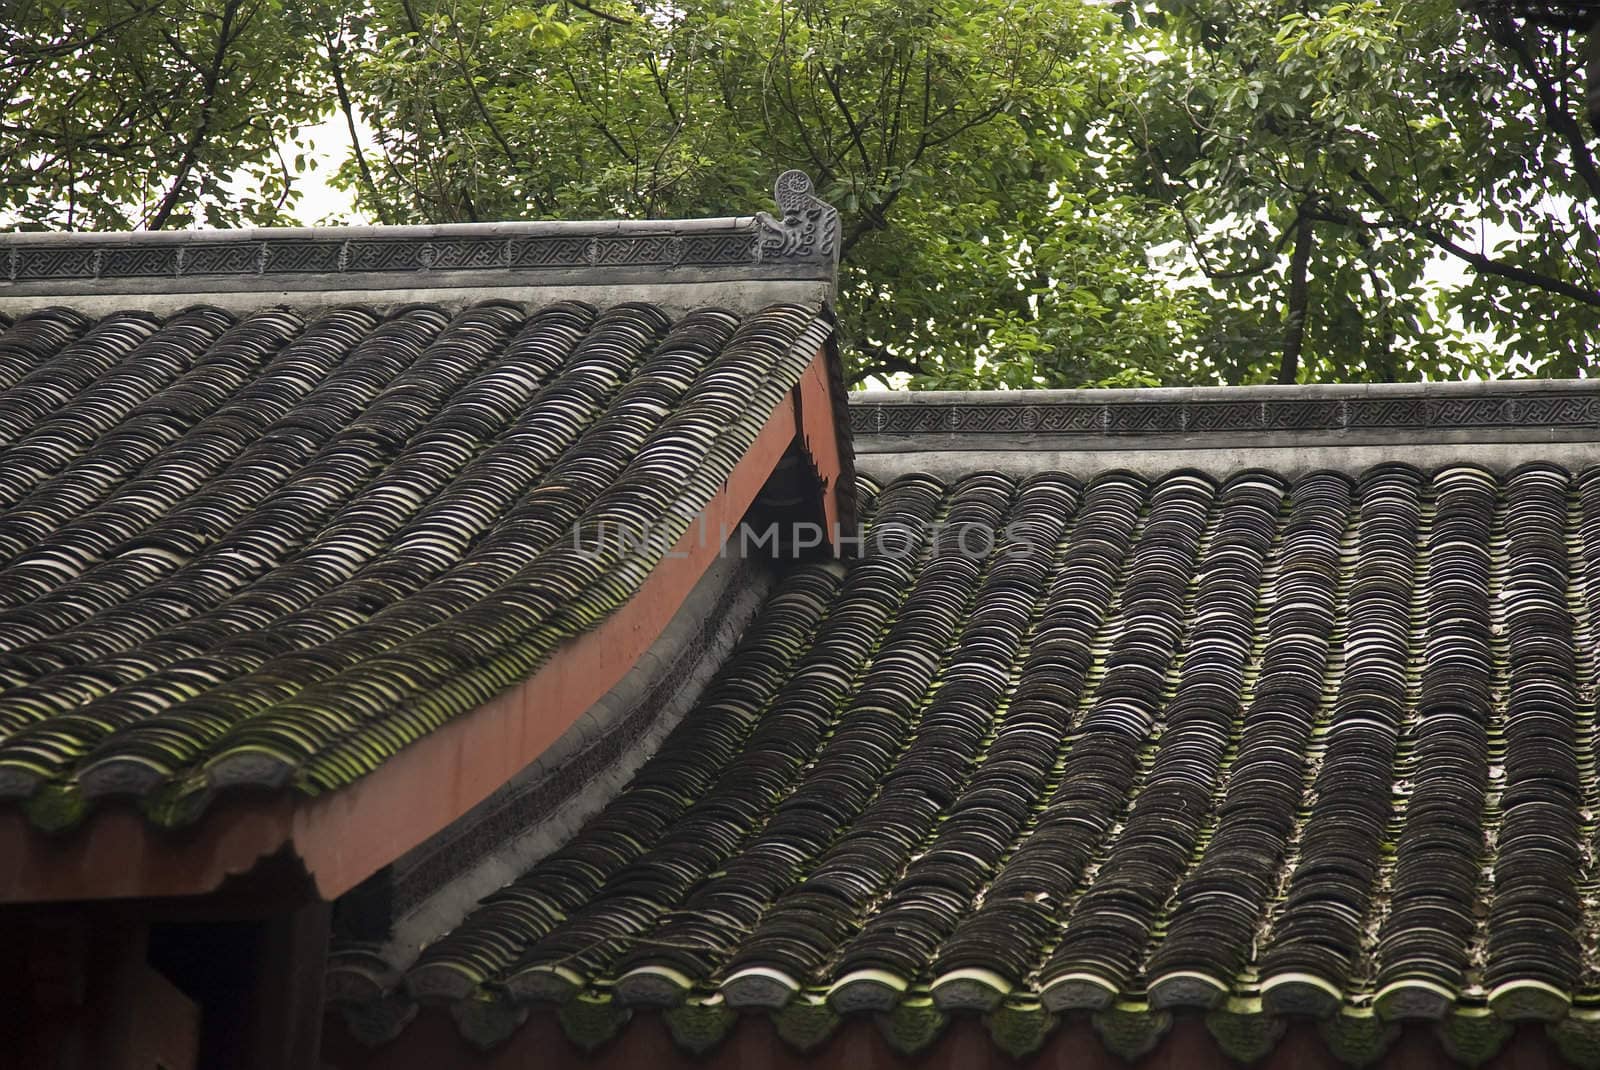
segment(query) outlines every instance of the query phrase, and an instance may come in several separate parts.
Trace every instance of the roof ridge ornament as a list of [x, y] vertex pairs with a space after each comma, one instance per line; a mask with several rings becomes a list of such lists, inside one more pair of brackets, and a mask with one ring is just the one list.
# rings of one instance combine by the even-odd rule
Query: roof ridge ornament
[[832, 265], [836, 274], [840, 248], [840, 217], [837, 209], [816, 195], [811, 177], [800, 169], [790, 169], [779, 175], [774, 184], [774, 199], [782, 214], [780, 219], [763, 212], [757, 215], [762, 231], [758, 256], [762, 260], [821, 257]]

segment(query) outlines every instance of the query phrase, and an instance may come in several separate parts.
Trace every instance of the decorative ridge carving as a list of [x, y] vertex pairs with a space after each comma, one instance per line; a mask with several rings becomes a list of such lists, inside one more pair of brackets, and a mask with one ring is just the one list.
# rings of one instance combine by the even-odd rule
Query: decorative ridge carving
[[812, 179], [802, 170], [792, 169], [782, 173], [775, 182], [774, 198], [782, 214], [779, 219], [762, 212], [758, 217], [763, 231], [759, 245], [762, 259], [819, 256], [832, 265], [837, 265], [840, 245], [840, 221], [838, 211], [815, 194]]
[[120, 293], [128, 284], [144, 292], [302, 287], [331, 278], [360, 287], [493, 285], [498, 275], [510, 283], [535, 283], [551, 277], [601, 284], [629, 281], [629, 272], [660, 281], [803, 279], [833, 283], [839, 252], [839, 213], [814, 195], [810, 179], [802, 171], [787, 171], [776, 180], [775, 197], [780, 213], [700, 219], [567, 222], [508, 222], [385, 227], [376, 226], [121, 233], [0, 233], [0, 296], [8, 291], [50, 294]]

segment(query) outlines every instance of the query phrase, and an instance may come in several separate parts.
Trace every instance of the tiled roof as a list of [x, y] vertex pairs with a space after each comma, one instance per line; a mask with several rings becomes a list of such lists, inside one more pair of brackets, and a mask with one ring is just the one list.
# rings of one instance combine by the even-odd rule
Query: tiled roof
[[193, 818], [219, 790], [244, 786], [328, 792], [365, 775], [409, 743], [528, 675], [559, 644], [627, 599], [721, 484], [830, 332], [822, 310], [781, 304], [744, 316], [711, 307], [675, 317], [655, 305], [558, 303], [534, 309], [492, 301], [451, 313], [418, 305], [380, 315], [358, 306], [303, 315], [277, 308], [237, 316], [206, 306], [160, 318], [134, 310], [91, 318], [64, 308], [37, 311], [0, 330], [0, 795], [45, 827], [71, 825], [103, 796], [132, 796], [157, 823]]
[[582, 832], [425, 949], [394, 998], [449, 1003], [466, 1035], [484, 1046], [506, 1041], [531, 1008], [556, 1006], [569, 1035], [590, 1047], [615, 1034], [633, 1007], [663, 1007], [681, 1044], [709, 1049], [743, 1012], [773, 1014], [779, 1034], [801, 1049], [822, 1042], [841, 1015], [874, 1011], [903, 1050], [929, 1043], [950, 1015], [978, 1013], [1013, 1055], [1036, 1049], [1065, 1015], [1087, 1014], [1121, 1055], [1147, 1050], [1178, 1010], [1199, 1009], [1227, 1052], [1254, 1059], [1290, 1016], [1316, 1019], [1335, 1054], [1363, 1065], [1384, 1048], [1387, 1021], [1432, 1018], [1480, 1057], [1518, 1021], [1546, 1021], [1560, 1041], [1592, 1036], [1600, 999], [1594, 653], [1600, 598], [1600, 474], [1540, 463], [1501, 473], [1463, 464], [1428, 473], [1391, 462], [1357, 475], [1177, 472], [1153, 481], [1113, 470], [1081, 482], [1061, 473], [901, 478], [876, 493], [862, 556], [847, 567], [810, 564], [790, 573], [701, 702], [624, 792]]

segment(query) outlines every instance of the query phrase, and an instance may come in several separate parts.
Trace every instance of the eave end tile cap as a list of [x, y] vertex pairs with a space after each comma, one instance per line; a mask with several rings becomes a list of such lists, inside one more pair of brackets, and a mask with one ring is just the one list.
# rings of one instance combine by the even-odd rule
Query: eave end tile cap
[[828, 1003], [838, 1012], [844, 1014], [868, 1011], [885, 1012], [893, 1010], [909, 986], [906, 980], [887, 971], [867, 969], [855, 971], [842, 977], [831, 986], [827, 994]]
[[346, 949], [330, 954], [324, 976], [324, 997], [329, 1002], [364, 1003], [382, 998], [395, 990], [402, 981], [400, 974], [377, 953], [361, 949]]
[[85, 799], [96, 800], [113, 796], [142, 797], [160, 785], [166, 777], [166, 772], [138, 756], [115, 756], [102, 759], [85, 766], [77, 775], [77, 784]]
[[261, 748], [242, 747], [218, 757], [205, 766], [206, 778], [218, 788], [248, 787], [277, 790], [286, 786], [295, 772], [295, 766], [283, 756]]
[[466, 1041], [480, 1050], [487, 1051], [505, 1042], [529, 1017], [529, 1007], [515, 1005], [506, 1000], [492, 997], [464, 999], [451, 1004], [449, 1010], [459, 1033]]
[[398, 992], [385, 997], [360, 1003], [340, 1002], [335, 1004], [351, 1036], [359, 1043], [368, 1047], [376, 1047], [394, 1040], [419, 1012], [419, 1004]]
[[0, 801], [14, 802], [25, 799], [33, 794], [45, 780], [44, 776], [19, 764], [0, 763]]
[[784, 972], [766, 967], [749, 967], [735, 972], [722, 982], [720, 989], [728, 1006], [739, 1010], [782, 1010], [800, 990], [799, 982]]
[[1108, 979], [1087, 972], [1076, 972], [1062, 975], [1051, 980], [1042, 990], [1040, 998], [1046, 1008], [1057, 1013], [1073, 1010], [1102, 1010], [1110, 1006], [1117, 996], [1117, 986]]
[[664, 966], [650, 965], [635, 968], [622, 975], [615, 983], [614, 994], [619, 1005], [629, 1007], [671, 1008], [681, 1005], [693, 986], [693, 980], [679, 971]]
[[588, 980], [573, 970], [557, 965], [535, 965], [519, 971], [506, 980], [505, 989], [517, 1003], [538, 1002], [564, 1004], [581, 992]]
[[1301, 972], [1287, 972], [1274, 975], [1264, 980], [1260, 987], [1263, 1006], [1269, 1013], [1326, 1020], [1337, 1013], [1343, 1002], [1343, 993], [1339, 988], [1317, 976]]
[[1497, 1017], [1509, 1022], [1555, 1022], [1566, 1016], [1571, 1005], [1571, 995], [1553, 986], [1535, 979], [1509, 981], [1495, 987], [1488, 994], [1489, 1006]]
[[1195, 971], [1176, 971], [1155, 979], [1148, 987], [1148, 1002], [1154, 1010], [1166, 1010], [1182, 1008], [1213, 1009], [1228, 995], [1228, 986], [1218, 979]]
[[444, 962], [422, 964], [409, 971], [404, 979], [404, 987], [416, 1000], [429, 1002], [451, 1002], [469, 997], [477, 986], [477, 981], [458, 967]]
[[1421, 979], [1411, 978], [1395, 981], [1379, 990], [1374, 997], [1374, 1009], [1384, 1020], [1441, 1020], [1448, 1012], [1457, 997], [1454, 991], [1441, 985]]
[[984, 1013], [994, 1011], [1012, 990], [1012, 986], [1005, 978], [991, 971], [975, 968], [967, 968], [948, 972], [937, 978], [931, 988], [931, 995], [935, 1005], [942, 1011], [976, 1011]]

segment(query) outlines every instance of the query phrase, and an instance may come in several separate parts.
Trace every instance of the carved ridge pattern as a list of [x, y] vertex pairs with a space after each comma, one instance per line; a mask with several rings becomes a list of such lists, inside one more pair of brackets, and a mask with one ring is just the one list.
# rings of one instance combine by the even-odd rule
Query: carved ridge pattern
[[538, 272], [547, 270], [810, 265], [832, 272], [838, 260], [839, 213], [814, 194], [811, 180], [800, 170], [782, 173], [774, 186], [780, 217], [762, 213], [738, 221], [725, 230], [686, 228], [672, 222], [596, 223], [593, 234], [571, 227], [507, 234], [488, 224], [476, 235], [471, 226], [444, 233], [385, 236], [380, 229], [349, 234], [332, 227], [322, 232], [227, 238], [176, 238], [171, 235], [130, 234], [116, 240], [42, 241], [25, 233], [0, 237], [0, 278], [14, 283], [212, 277], [258, 278], [326, 274], [439, 274], [460, 271]]
[[1160, 434], [1221, 434], [1290, 432], [1338, 432], [1361, 429], [1448, 430], [1515, 430], [1565, 428], [1600, 431], [1600, 390], [1585, 385], [1558, 391], [1519, 392], [1510, 391], [1464, 396], [1389, 396], [1240, 399], [1123, 401], [1051, 400], [990, 403], [920, 401], [852, 403], [850, 407], [850, 430], [861, 435], [1079, 434], [1121, 436]]

